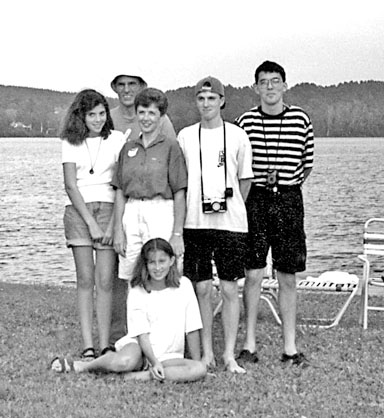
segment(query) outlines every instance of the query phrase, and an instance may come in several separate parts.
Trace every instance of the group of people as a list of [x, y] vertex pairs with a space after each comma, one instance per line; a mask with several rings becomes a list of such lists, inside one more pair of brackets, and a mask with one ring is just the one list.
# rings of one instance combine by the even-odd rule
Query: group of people
[[[279, 286], [279, 306], [282, 319], [283, 345], [282, 362], [301, 367], [308, 365], [308, 359], [296, 348], [296, 273], [305, 270], [306, 250], [304, 227], [304, 212], [301, 187], [312, 169], [314, 140], [310, 118], [301, 108], [283, 103], [283, 97], [287, 87], [285, 71], [278, 63], [266, 61], [256, 69], [253, 88], [260, 98], [260, 105], [243, 114], [232, 123], [223, 120], [221, 110], [225, 105], [225, 88], [219, 79], [208, 76], [195, 85], [195, 100], [201, 121], [181, 130], [177, 136], [167, 113], [168, 102], [164, 92], [148, 86], [140, 75], [119, 74], [111, 82], [112, 90], [118, 94], [119, 106], [110, 111], [106, 99], [93, 89], [80, 92], [69, 109], [62, 132], [64, 181], [68, 197], [64, 218], [66, 240], [73, 253], [76, 268], [78, 305], [84, 349], [79, 361], [57, 357], [50, 366], [57, 372], [109, 371], [126, 373], [127, 378], [185, 381], [197, 380], [205, 376], [207, 369], [216, 367], [212, 330], [213, 320], [212, 293], [212, 261], [216, 264], [223, 304], [221, 313], [224, 339], [223, 362], [226, 370], [233, 373], [246, 373], [246, 362], [256, 363], [258, 359], [256, 348], [256, 320], [264, 270], [270, 248]], [[237, 280], [245, 276], [244, 299], [246, 334], [242, 350], [235, 354], [240, 312]], [[96, 309], [100, 355], [95, 354], [92, 332], [94, 287], [96, 291]], [[190, 358], [184, 358], [185, 335]]]

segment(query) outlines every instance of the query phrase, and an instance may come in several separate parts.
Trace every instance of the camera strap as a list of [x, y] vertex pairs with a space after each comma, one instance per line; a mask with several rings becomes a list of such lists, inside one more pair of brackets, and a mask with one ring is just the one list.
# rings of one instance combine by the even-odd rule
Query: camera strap
[[[203, 172], [202, 159], [201, 138], [201, 124], [199, 124], [199, 129], [198, 133], [199, 137], [199, 149], [200, 163], [201, 173], [200, 177], [201, 183], [201, 196], [202, 200], [204, 199], [203, 182]], [[225, 185], [225, 189], [227, 186], [227, 170], [226, 149], [226, 131], [225, 122], [223, 119], [223, 135], [224, 155], [224, 167]]]
[[[270, 155], [268, 147], [266, 133], [265, 131], [264, 116], [261, 118], [262, 122], [263, 135], [264, 139], [265, 147], [267, 159], [268, 169], [272, 169], [272, 168], [270, 160]], [[275, 157], [274, 166], [273, 168], [276, 170], [278, 155], [278, 154], [280, 143], [281, 131], [282, 129], [283, 115], [280, 120], [279, 131], [277, 142], [276, 153]]]

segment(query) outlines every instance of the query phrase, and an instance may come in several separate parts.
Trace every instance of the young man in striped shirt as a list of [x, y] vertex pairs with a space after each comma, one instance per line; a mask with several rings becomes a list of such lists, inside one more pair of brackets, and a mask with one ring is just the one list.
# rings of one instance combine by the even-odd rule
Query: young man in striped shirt
[[252, 146], [254, 180], [246, 203], [249, 226], [249, 257], [246, 267], [246, 278], [244, 290], [244, 301], [246, 317], [246, 337], [243, 349], [240, 353], [239, 360], [254, 362], [258, 361], [256, 350], [256, 325], [258, 305], [260, 299], [261, 285], [268, 252], [270, 246], [272, 251], [273, 268], [276, 269], [279, 286], [279, 305], [282, 321], [284, 350], [280, 361], [303, 367], [307, 366], [308, 362], [303, 353], [298, 352], [296, 346], [296, 272], [305, 271], [306, 255], [306, 247], [304, 227], [304, 211], [301, 189], [302, 185], [312, 170], [314, 143], [312, 124], [307, 114], [299, 107], [286, 105], [282, 100], [287, 88], [285, 71], [278, 63], [266, 61], [256, 68], [254, 90], [260, 97], [261, 105], [250, 110], [236, 119], [235, 123], [246, 131]]

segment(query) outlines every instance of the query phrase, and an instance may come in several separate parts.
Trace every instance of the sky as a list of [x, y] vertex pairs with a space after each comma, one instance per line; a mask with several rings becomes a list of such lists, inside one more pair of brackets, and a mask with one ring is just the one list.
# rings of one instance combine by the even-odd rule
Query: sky
[[116, 74], [139, 74], [152, 86], [166, 91], [194, 85], [202, 78], [209, 75], [219, 78], [224, 84], [239, 87], [252, 85], [255, 67], [268, 59], [280, 63], [286, 69], [288, 87], [307, 82], [325, 86], [351, 81], [377, 80], [384, 81], [384, 0], [322, 0], [318, 1], [308, 0], [188, 0], [92, 0], [3, 0], [1, 5], [0, 24], [1, 50], [0, 84], [40, 88], [60, 91], [77, 92], [84, 88], [93, 88], [108, 96], [114, 96], [109, 84]]

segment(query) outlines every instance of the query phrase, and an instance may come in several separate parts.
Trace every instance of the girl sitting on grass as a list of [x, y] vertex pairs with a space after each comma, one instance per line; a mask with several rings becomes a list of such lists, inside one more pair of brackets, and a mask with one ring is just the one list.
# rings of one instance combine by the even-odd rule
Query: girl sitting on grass
[[[191, 282], [185, 277], [180, 277], [176, 265], [174, 252], [170, 244], [162, 238], [154, 238], [145, 243], [136, 264], [128, 298], [128, 335], [122, 338], [116, 342], [116, 352], [110, 351], [103, 356], [89, 362], [83, 361], [74, 361], [64, 358], [55, 358], [51, 365], [52, 370], [60, 373], [72, 371], [79, 373], [100, 371], [107, 372], [127, 373], [126, 378], [130, 379], [151, 380], [193, 381], [203, 378], [206, 374], [206, 367], [200, 360], [200, 344], [199, 331], [202, 326], [197, 300]], [[184, 348], [185, 334], [191, 359], [184, 358]]]

